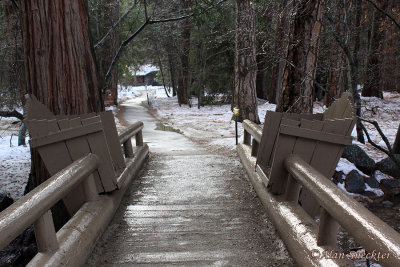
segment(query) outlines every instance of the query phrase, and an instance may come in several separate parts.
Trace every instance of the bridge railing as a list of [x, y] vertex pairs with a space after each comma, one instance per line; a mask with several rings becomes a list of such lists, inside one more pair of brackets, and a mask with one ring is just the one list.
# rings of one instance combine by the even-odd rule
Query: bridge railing
[[[263, 183], [268, 177], [260, 168], [256, 168], [256, 157], [262, 131], [259, 126], [249, 121], [244, 121], [244, 143], [238, 145], [238, 153], [256, 191], [291, 254], [298, 264], [302, 266], [343, 266], [354, 265], [347, 258], [368, 257], [385, 266], [400, 266], [400, 234], [348, 195], [298, 156], [291, 154], [285, 161], [285, 167], [289, 173], [288, 181], [285, 193], [281, 195], [272, 195]], [[364, 247], [367, 254], [363, 255], [358, 254], [346, 255], [337, 249], [337, 228], [337, 222]], [[306, 213], [298, 203], [299, 190], [301, 186], [307, 189], [318, 201], [321, 206], [319, 222], [317, 222]]]
[[123, 129], [119, 134], [119, 138], [120, 144], [122, 144], [124, 148], [124, 152], [126, 157], [133, 157], [134, 155], [131, 139], [134, 135], [136, 142], [136, 146], [142, 146], [143, 144], [143, 139], [142, 130], [144, 126], [143, 122], [139, 121]]
[[[50, 210], [57, 202], [65, 196], [76, 186], [81, 185], [87, 187], [86, 179], [91, 175], [98, 166], [97, 158], [94, 154], [90, 154], [74, 162], [69, 166], [44, 182], [12, 205], [4, 211], [0, 213], [0, 249], [2, 249], [7, 245], [33, 223], [34, 225], [35, 234], [39, 251], [45, 252], [45, 251], [58, 249], [58, 244]], [[88, 192], [87, 199], [92, 199], [91, 190], [84, 190]]]
[[[94, 154], [89, 154], [74, 162], [44, 182], [0, 213], [0, 250], [5, 247], [33, 223], [38, 249], [38, 253], [29, 264], [29, 266], [79, 266], [84, 263], [98, 237], [102, 234], [115, 212], [124, 193], [129, 186], [134, 176], [139, 170], [148, 154], [148, 146], [144, 144], [142, 135], [143, 123], [139, 122], [124, 129], [119, 135], [120, 144], [124, 146], [126, 161], [126, 168], [118, 178], [119, 189], [105, 195], [98, 195], [92, 173], [99, 167], [98, 157]], [[60, 200], [64, 198], [67, 194], [78, 186], [82, 186], [85, 194], [85, 202], [72, 218], [56, 233], [50, 209]], [[135, 136], [137, 150], [133, 150], [131, 136]]]

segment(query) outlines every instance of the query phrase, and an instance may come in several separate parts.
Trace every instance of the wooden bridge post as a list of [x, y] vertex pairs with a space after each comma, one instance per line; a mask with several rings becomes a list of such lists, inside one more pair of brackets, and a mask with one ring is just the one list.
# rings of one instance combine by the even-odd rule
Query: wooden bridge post
[[318, 232], [317, 243], [319, 246], [323, 246], [327, 245], [328, 246], [337, 247], [337, 236], [339, 228], [339, 225], [333, 217], [323, 208], [321, 208], [319, 227]]
[[136, 142], [136, 146], [143, 146], [143, 135], [141, 129], [135, 136]]
[[259, 148], [259, 142], [253, 138], [252, 143], [252, 147], [251, 156], [256, 157], [257, 157]]
[[243, 141], [244, 144], [249, 145], [251, 144], [251, 135], [247, 132], [249, 131], [244, 130], [244, 134]]
[[37, 244], [39, 253], [40, 252], [44, 252], [55, 251], [59, 248], [58, 240], [57, 239], [51, 212], [49, 209], [48, 211], [43, 214], [34, 224], [34, 230]]
[[98, 198], [98, 194], [96, 186], [95, 179], [93, 174], [92, 174], [86, 178], [83, 182], [82, 184], [84, 192], [85, 198], [85, 199], [87, 202], [97, 200]]
[[301, 187], [301, 184], [296, 181], [290, 174], [288, 174], [288, 178], [286, 186], [285, 195], [285, 200], [290, 201], [297, 203], [299, 199], [299, 195]]
[[128, 139], [127, 141], [123, 143], [124, 151], [125, 156], [128, 157], [134, 157], [134, 155], [131, 139]]

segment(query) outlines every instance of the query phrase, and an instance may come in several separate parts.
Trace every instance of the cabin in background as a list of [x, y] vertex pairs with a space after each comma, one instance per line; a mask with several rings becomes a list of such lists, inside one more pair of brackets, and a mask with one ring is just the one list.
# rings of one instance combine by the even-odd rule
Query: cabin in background
[[133, 86], [140, 86], [151, 85], [155, 86], [159, 85], [155, 80], [156, 75], [159, 70], [159, 68], [152, 65], [143, 65], [136, 71], [133, 70], [134, 76], [134, 82]]

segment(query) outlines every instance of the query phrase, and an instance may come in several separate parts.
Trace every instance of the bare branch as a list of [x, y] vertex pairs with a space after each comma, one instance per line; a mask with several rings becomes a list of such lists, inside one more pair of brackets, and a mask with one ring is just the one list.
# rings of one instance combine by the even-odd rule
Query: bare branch
[[367, 130], [363, 124], [361, 122], [360, 124], [363, 130], [367, 137], [368, 142], [374, 147], [388, 155], [390, 159], [394, 162], [399, 169], [400, 169], [400, 163], [394, 155], [392, 147], [389, 141], [383, 132], [379, 125], [377, 121], [373, 121], [365, 119], [358, 117], [361, 121], [367, 122], [373, 125], [378, 132], [382, 139], [385, 143], [387, 147], [387, 150], [378, 145], [374, 142], [371, 139]]
[[106, 85], [109, 78], [111, 74], [112, 70], [117, 62], [119, 58], [121, 53], [126, 45], [140, 33], [149, 23], [149, 22], [147, 19], [135, 32], [122, 42], [118, 50], [111, 63], [105, 76], [105, 80], [104, 84]]
[[396, 26], [400, 29], [400, 23], [390, 14], [384, 10], [379, 7], [376, 3], [375, 1], [371, 0], [367, 0], [367, 2], [368, 2], [372, 5], [379, 11], [389, 18], [389, 19], [393, 21]]
[[106, 85], [109, 78], [110, 78], [112, 70], [117, 62], [119, 58], [121, 53], [127, 44], [135, 38], [147, 25], [160, 23], [177, 21], [186, 19], [193, 16], [197, 15], [201, 15], [218, 6], [227, 0], [220, 0], [214, 5], [209, 7], [198, 14], [194, 13], [177, 17], [162, 19], [153, 20], [150, 18], [146, 18], [146, 21], [131, 35], [122, 42], [120, 46], [109, 67], [104, 79], [104, 84]]
[[133, 5], [122, 15], [119, 19], [98, 42], [94, 45], [94, 49], [96, 49], [104, 43], [104, 42], [108, 37], [115, 29], [127, 15], [129, 15], [132, 10], [133, 10], [136, 5], [136, 0]]
[[13, 117], [19, 119], [21, 121], [23, 121], [24, 117], [23, 118], [23, 114], [22, 114], [16, 110], [12, 110], [14, 111], [0, 111], [0, 116], [3, 117]]
[[149, 17], [148, 16], [147, 8], [147, 4], [146, 0], [142, 0], [144, 1], [144, 7], [145, 17], [146, 21], [147, 21]]

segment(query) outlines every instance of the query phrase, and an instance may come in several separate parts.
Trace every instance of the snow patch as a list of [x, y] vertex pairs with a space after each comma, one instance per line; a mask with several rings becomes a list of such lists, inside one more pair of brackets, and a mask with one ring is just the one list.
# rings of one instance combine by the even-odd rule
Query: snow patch
[[375, 173], [375, 179], [380, 183], [381, 180], [384, 179], [392, 179], [391, 177], [385, 174], [378, 170], [376, 170]]
[[367, 184], [365, 184], [366, 188], [365, 191], [369, 191], [372, 192], [379, 197], [383, 196], [384, 194], [384, 193], [381, 189], [377, 188], [372, 188]]
[[29, 173], [30, 165], [30, 150], [29, 146], [26, 147], [22, 146], [18, 146], [18, 137], [14, 136], [7, 136], [0, 139], [0, 169], [2, 170], [0, 174], [0, 188], [5, 191], [9, 193], [14, 200], [16, 200], [22, 197], [25, 186], [27, 182]]
[[359, 174], [365, 176], [369, 176], [365, 174], [362, 171], [358, 170], [356, 166], [352, 163], [351, 162], [344, 158], [340, 158], [339, 162], [336, 168], [336, 171], [339, 172], [341, 171], [346, 175], [352, 171], [353, 170], [359, 171], [358, 172]]

